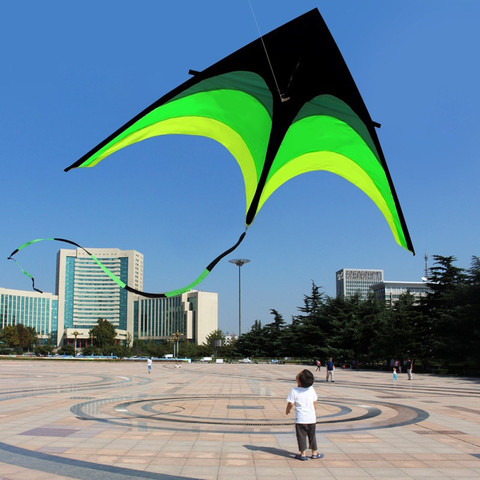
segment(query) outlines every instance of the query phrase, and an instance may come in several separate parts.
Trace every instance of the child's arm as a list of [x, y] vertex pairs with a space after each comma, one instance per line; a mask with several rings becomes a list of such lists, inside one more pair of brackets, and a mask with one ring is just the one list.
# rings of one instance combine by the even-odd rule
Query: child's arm
[[289, 414], [293, 406], [293, 403], [289, 402], [288, 401], [286, 408], [286, 412], [285, 412], [287, 416]]

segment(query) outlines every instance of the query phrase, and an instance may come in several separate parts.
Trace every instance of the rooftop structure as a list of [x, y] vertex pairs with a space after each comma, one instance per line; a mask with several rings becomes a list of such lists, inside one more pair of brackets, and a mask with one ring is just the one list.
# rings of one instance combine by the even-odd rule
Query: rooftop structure
[[425, 296], [429, 290], [427, 282], [397, 281], [383, 281], [370, 287], [373, 292], [380, 300], [393, 304], [400, 298], [400, 296], [408, 292], [418, 299]]

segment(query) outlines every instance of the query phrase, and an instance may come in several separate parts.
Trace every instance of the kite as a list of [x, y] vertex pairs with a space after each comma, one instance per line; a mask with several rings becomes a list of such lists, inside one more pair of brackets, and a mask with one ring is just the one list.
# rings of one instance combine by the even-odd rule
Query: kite
[[[184, 134], [208, 137], [222, 144], [236, 159], [243, 175], [246, 199], [245, 230], [234, 245], [220, 255], [207, 266], [198, 278], [186, 287], [166, 293], [150, 294], [133, 290], [109, 272], [111, 278], [123, 288], [145, 296], [158, 297], [172, 296], [189, 290], [202, 281], [222, 258], [234, 250], [243, 240], [247, 230], [266, 201], [282, 184], [301, 174], [314, 171], [327, 171], [342, 177], [362, 190], [377, 206], [385, 218], [397, 243], [414, 254], [413, 247], [389, 171], [375, 129], [380, 126], [372, 120], [343, 58], [319, 11], [314, 9], [263, 36], [202, 71], [190, 71], [192, 78], [169, 92], [133, 118], [65, 170], [94, 166], [118, 150], [148, 138], [169, 134]], [[33, 242], [29, 242], [12, 253], [11, 257]], [[91, 256], [105, 270], [99, 261]]]

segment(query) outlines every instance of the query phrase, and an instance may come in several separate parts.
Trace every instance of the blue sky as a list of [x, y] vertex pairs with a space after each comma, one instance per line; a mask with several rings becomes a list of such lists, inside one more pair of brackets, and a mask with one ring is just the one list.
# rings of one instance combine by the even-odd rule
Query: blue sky
[[[201, 70], [259, 36], [248, 0], [219, 0], [162, 2], [90, 1], [29, 1], [4, 3], [0, 20], [2, 71], [0, 78], [0, 117], [2, 228], [0, 239], [0, 287], [30, 290], [30, 282], [6, 256], [26, 240], [53, 236], [71, 239], [87, 247], [114, 247], [139, 250], [145, 257], [144, 290], [161, 292], [179, 288], [193, 280], [211, 260], [235, 242], [244, 227], [245, 203], [243, 182], [238, 164], [223, 147], [208, 139], [177, 136], [154, 138], [120, 151], [92, 169], [63, 170], [145, 107], [188, 78], [188, 69]], [[244, 332], [256, 320], [271, 322], [270, 308], [276, 308], [288, 321], [298, 310], [313, 281], [329, 295], [335, 296], [335, 271], [342, 268], [383, 268], [387, 280], [418, 280], [423, 276], [424, 254], [456, 255], [459, 266], [469, 267], [472, 255], [479, 255], [479, 87], [480, 3], [476, 0], [407, 0], [389, 3], [384, 0], [290, 1], [250, 0], [262, 33], [266, 33], [314, 7], [320, 10], [342, 52], [373, 119], [382, 124], [379, 136], [417, 254], [413, 256], [396, 244], [383, 216], [369, 199], [354, 186], [330, 174], [317, 172], [297, 177], [280, 188], [262, 208], [241, 246], [229, 258], [251, 258], [251, 263], [242, 268], [242, 322]], [[219, 326], [225, 331], [238, 331], [238, 270], [225, 259], [198, 288], [219, 293]], [[54, 292], [56, 251], [64, 245], [50, 243], [39, 244], [22, 252], [19, 262], [36, 277], [39, 288]]]

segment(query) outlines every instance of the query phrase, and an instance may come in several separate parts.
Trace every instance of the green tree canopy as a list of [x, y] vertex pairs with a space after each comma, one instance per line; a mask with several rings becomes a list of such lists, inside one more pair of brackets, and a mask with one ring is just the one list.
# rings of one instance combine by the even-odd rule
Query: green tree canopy
[[391, 359], [405, 360], [409, 357], [428, 371], [434, 367], [446, 369], [455, 373], [470, 372], [480, 373], [480, 270], [480, 260], [478, 256], [472, 257], [471, 267], [467, 270], [457, 267], [455, 257], [435, 255], [435, 264], [429, 270], [429, 293], [421, 300], [408, 292], [402, 295], [397, 302], [390, 304], [379, 300], [372, 294], [365, 299], [355, 296], [345, 299], [327, 297], [313, 281], [311, 290], [304, 298], [298, 314], [288, 324], [276, 309], [270, 309], [275, 321], [264, 326], [260, 320], [256, 320], [250, 330], [239, 337], [235, 345], [236, 356], [267, 357], [287, 356], [312, 360], [333, 357], [338, 362], [358, 361], [362, 364], [388, 364]]
[[34, 327], [26, 327], [22, 324], [18, 324], [14, 325], [8, 325], [3, 328], [0, 332], [0, 339], [6, 346], [11, 347], [20, 347], [23, 349], [31, 349], [36, 342], [38, 338], [37, 332]]
[[15, 325], [6, 325], [0, 332], [0, 341], [2, 341], [6, 346], [10, 347], [14, 347], [19, 345], [19, 342], [18, 331]]
[[116, 330], [112, 323], [105, 319], [99, 318], [96, 326], [90, 330], [90, 336], [93, 336], [94, 345], [98, 347], [103, 351], [104, 348], [115, 344]]

